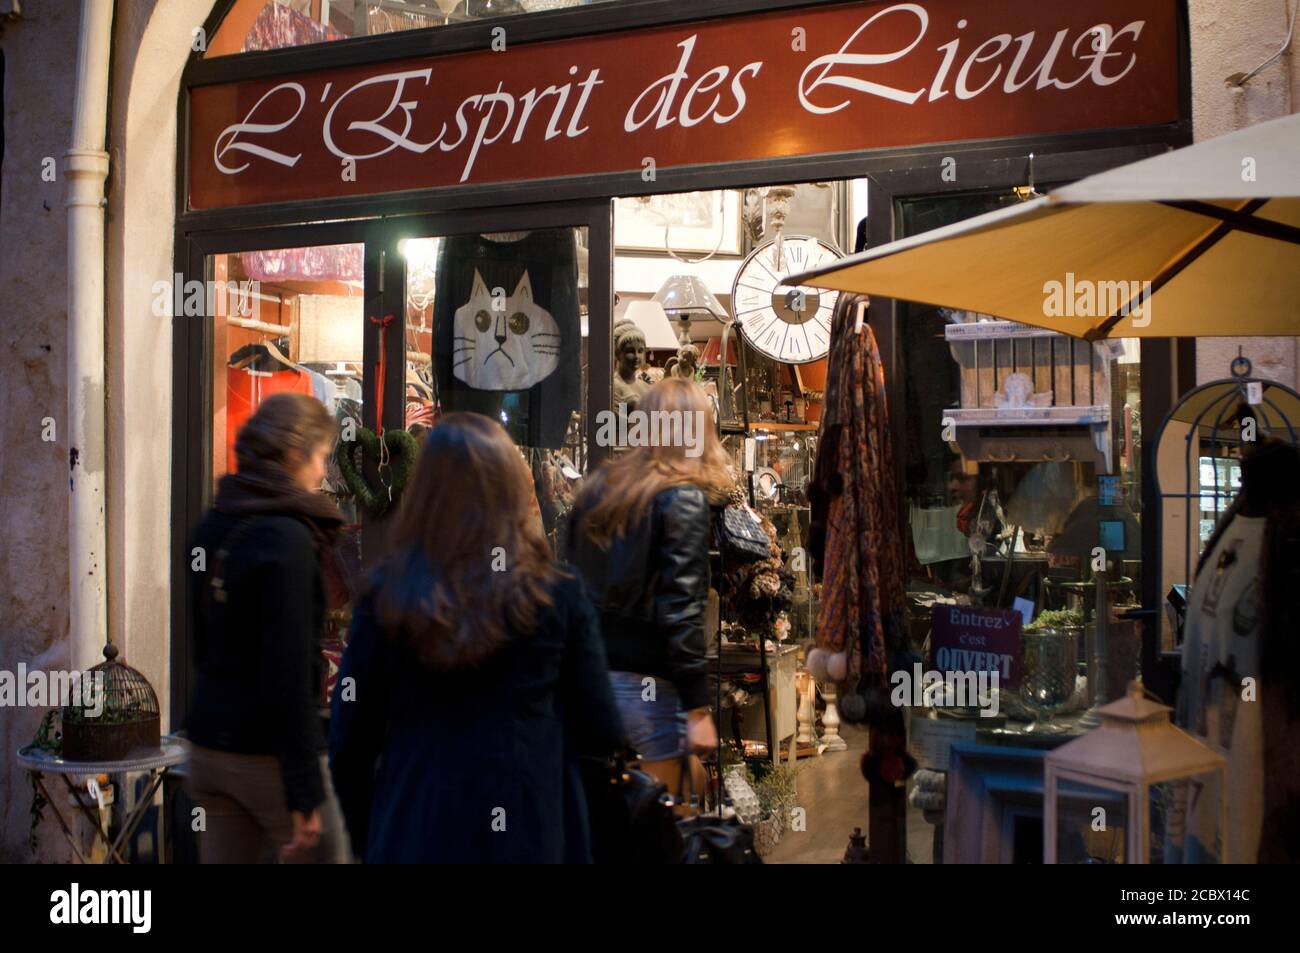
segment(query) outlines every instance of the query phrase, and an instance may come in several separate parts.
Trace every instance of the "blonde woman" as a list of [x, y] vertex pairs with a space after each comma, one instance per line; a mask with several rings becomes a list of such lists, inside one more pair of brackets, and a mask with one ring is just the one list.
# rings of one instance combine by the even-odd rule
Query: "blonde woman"
[[674, 424], [655, 435], [679, 438], [647, 440], [588, 476], [571, 515], [567, 558], [582, 574], [599, 614], [614, 694], [630, 745], [641, 753], [647, 770], [675, 791], [680, 791], [682, 760], [687, 753], [703, 754], [717, 747], [717, 733], [708, 707], [710, 695], [706, 624], [712, 506], [722, 504], [734, 479], [714, 430], [708, 398], [695, 383], [673, 377], [652, 386], [636, 407], [650, 421]]

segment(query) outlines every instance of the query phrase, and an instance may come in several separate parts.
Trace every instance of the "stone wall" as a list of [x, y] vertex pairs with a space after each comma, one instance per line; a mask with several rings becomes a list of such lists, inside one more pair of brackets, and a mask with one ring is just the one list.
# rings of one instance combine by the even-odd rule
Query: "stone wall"
[[[1224, 81], [1231, 75], [1250, 72], [1277, 52], [1286, 38], [1290, 12], [1300, 0], [1190, 0], [1194, 134], [1198, 141], [1296, 112], [1300, 105], [1300, 70], [1297, 66], [1295, 45], [1243, 87], [1231, 87]], [[1300, 388], [1300, 347], [1295, 337], [1257, 338], [1203, 338], [1197, 342], [1197, 376], [1200, 383], [1229, 376], [1229, 363], [1241, 352], [1253, 362], [1255, 374]]]
[[[24, 4], [21, 18], [0, 20], [0, 49], [4, 58], [4, 152], [0, 170], [0, 448], [0, 670], [14, 672], [20, 660], [33, 668], [68, 668], [67, 564], [69, 449], [66, 438], [67, 221], [62, 157], [70, 143], [78, 30], [80, 4], [65, 2]], [[26, 847], [31, 796], [27, 775], [13, 767], [13, 752], [33, 736], [43, 711], [7, 706], [0, 715], [0, 862], [31, 859]], [[43, 852], [58, 849], [61, 839], [54, 824], [47, 821], [41, 836]], [[53, 418], [55, 441], [42, 440], [43, 421]], [[42, 176], [51, 159], [57, 169], [54, 182]]]

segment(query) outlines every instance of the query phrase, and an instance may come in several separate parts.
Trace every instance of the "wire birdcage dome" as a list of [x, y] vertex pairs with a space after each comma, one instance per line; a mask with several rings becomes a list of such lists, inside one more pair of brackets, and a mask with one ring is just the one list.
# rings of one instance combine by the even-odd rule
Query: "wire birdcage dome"
[[122, 759], [147, 750], [156, 751], [160, 744], [160, 709], [156, 693], [144, 675], [118, 658], [118, 647], [109, 641], [103, 651], [105, 660], [82, 674], [82, 691], [79, 698], [63, 709], [63, 757], [68, 760], [103, 761]]
[[1196, 562], [1213, 529], [1240, 490], [1240, 464], [1242, 453], [1249, 445], [1272, 438], [1300, 447], [1300, 393], [1284, 384], [1254, 376], [1252, 363], [1239, 353], [1230, 366], [1231, 376], [1193, 388], [1166, 416], [1154, 436], [1154, 482], [1159, 504], [1155, 527], [1163, 550], [1181, 529], [1183, 563], [1180, 584], [1190, 585]]

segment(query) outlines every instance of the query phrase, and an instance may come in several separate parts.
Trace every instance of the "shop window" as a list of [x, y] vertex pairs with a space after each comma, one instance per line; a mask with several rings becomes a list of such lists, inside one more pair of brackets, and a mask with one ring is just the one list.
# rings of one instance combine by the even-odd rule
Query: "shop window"
[[[341, 423], [350, 420], [358, 427], [362, 418], [363, 274], [364, 246], [357, 244], [278, 249], [212, 255], [208, 257], [209, 294], [212, 298], [214, 353], [221, 356], [212, 384], [213, 429], [212, 468], [214, 481], [237, 468], [234, 449], [238, 429], [267, 397], [280, 392], [308, 393], [321, 401]], [[332, 465], [324, 488], [337, 497], [353, 523], [357, 516], [336, 467]]]
[[205, 54], [208, 58], [242, 52], [287, 48], [357, 37], [394, 33], [566, 8], [614, 2], [618, 0], [237, 0], [222, 21]]
[[[1141, 426], [1139, 341], [1128, 339], [1094, 344], [979, 314], [900, 302], [900, 370], [905, 392], [901, 448], [913, 548], [913, 590], [941, 599], [1000, 609], [1073, 610], [1081, 627], [1093, 622], [1096, 579], [1104, 566], [1111, 604], [1136, 605], [1141, 591]], [[1011, 190], [901, 201], [904, 237], [1014, 204], [1021, 198]], [[929, 610], [918, 603], [915, 633], [928, 629]]]
[[543, 524], [557, 551], [576, 488], [591, 456], [584, 439], [587, 378], [587, 229], [553, 228], [528, 231], [405, 238], [398, 244], [405, 263], [406, 426], [419, 440], [441, 412], [472, 411], [498, 419], [518, 444], [532, 472]]
[[[340, 438], [362, 427], [362, 349], [365, 329], [363, 287], [364, 247], [361, 243], [215, 254], [207, 257], [205, 311], [212, 319], [214, 366], [212, 382], [212, 470], [214, 485], [224, 474], [238, 471], [234, 445], [240, 427], [269, 396], [284, 392], [308, 394], [322, 402], [338, 422]], [[326, 707], [351, 618], [352, 600], [362, 578], [361, 531], [357, 503], [340, 470], [337, 454], [330, 458], [321, 490], [338, 504], [346, 522], [338, 546], [338, 558], [322, 562], [327, 598], [326, 630], [321, 642], [325, 676], [319, 700]]]

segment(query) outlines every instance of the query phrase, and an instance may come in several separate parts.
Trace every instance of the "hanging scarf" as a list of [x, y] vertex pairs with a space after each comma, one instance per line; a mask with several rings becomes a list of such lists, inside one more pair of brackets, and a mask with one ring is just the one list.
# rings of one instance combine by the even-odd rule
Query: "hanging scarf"
[[847, 653], [845, 678], [851, 686], [863, 682], [884, 688], [890, 650], [902, 645], [906, 610], [905, 555], [894, 470], [883, 367], [874, 334], [868, 325], [856, 334], [853, 322], [861, 296], [841, 294], [833, 320], [825, 399], [811, 493], [810, 550], [823, 582], [816, 634], [817, 646], [832, 654]]

